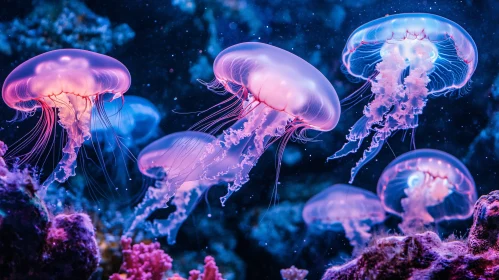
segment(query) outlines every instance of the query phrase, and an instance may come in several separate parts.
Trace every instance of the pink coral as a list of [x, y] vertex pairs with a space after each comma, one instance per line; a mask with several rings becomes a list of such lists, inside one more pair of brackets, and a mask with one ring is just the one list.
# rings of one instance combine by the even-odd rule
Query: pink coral
[[124, 261], [121, 268], [127, 275], [113, 274], [110, 279], [113, 280], [144, 280], [148, 279], [155, 280], [161, 280], [166, 271], [170, 270], [172, 267], [172, 258], [161, 249], [159, 243], [146, 244], [142, 243], [131, 246], [132, 240], [129, 238], [122, 237], [121, 242], [123, 250], [123, 255]]
[[281, 269], [280, 273], [283, 280], [304, 280], [306, 276], [307, 276], [309, 272], [307, 270], [303, 269], [299, 269], [294, 266], [290, 266], [292, 267], [285, 269]]

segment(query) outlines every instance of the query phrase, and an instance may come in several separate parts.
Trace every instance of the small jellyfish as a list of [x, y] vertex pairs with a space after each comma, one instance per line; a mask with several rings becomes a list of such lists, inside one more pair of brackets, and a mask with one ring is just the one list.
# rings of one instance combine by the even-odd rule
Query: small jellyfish
[[201, 167], [204, 171], [203, 179], [211, 180], [226, 173], [236, 174], [235, 178], [229, 186], [227, 194], [221, 198], [222, 206], [234, 191], [236, 191], [249, 180], [249, 172], [269, 145], [282, 138], [278, 151], [277, 173], [279, 173], [281, 156], [287, 141], [293, 136], [300, 140], [306, 141], [305, 130], [330, 131], [335, 127], [340, 117], [340, 105], [335, 89], [323, 74], [300, 57], [279, 48], [261, 43], [250, 42], [234, 45], [222, 51], [216, 58], [213, 66], [216, 79], [212, 82], [207, 84], [208, 88], [217, 93], [229, 93], [233, 96], [221, 103], [222, 109], [199, 122], [191, 129], [213, 133], [229, 123], [235, 122], [220, 135], [208, 148], [200, 160]]
[[141, 172], [144, 176], [151, 178], [155, 181], [154, 187], [149, 188], [142, 202], [135, 208], [134, 219], [128, 229], [129, 234], [141, 224], [156, 210], [166, 207], [171, 198], [171, 193], [175, 193], [171, 204], [176, 207], [175, 211], [169, 215], [167, 219], [156, 219], [151, 223], [147, 222], [144, 227], [156, 236], [168, 236], [168, 242], [171, 244], [175, 243], [176, 235], [182, 224], [195, 207], [202, 194], [211, 186], [235, 176], [228, 174], [218, 177], [218, 181], [201, 181], [202, 170], [195, 168], [199, 157], [203, 154], [207, 146], [217, 138], [209, 134], [200, 132], [187, 131], [168, 135], [150, 144], [142, 150], [138, 157], [138, 165]]
[[415, 129], [418, 125], [418, 118], [426, 104], [428, 97], [444, 95], [467, 85], [477, 66], [477, 48], [471, 36], [459, 25], [445, 18], [431, 14], [410, 13], [387, 16], [370, 22], [356, 29], [349, 38], [343, 51], [343, 67], [347, 73], [358, 79], [367, 81], [365, 86], [341, 102], [345, 105], [361, 102], [364, 98], [364, 94], [370, 83], [372, 93], [366, 97], [373, 98], [363, 111], [364, 115], [353, 126], [347, 136], [348, 141], [341, 149], [328, 159], [335, 159], [357, 151], [366, 137], [373, 133], [371, 144], [364, 152], [362, 157], [352, 169], [350, 183], [362, 167], [379, 153], [387, 138], [399, 130]]
[[88, 51], [73, 49], [62, 49], [45, 53], [30, 59], [17, 67], [11, 72], [3, 84], [2, 95], [4, 102], [10, 107], [16, 110], [21, 119], [33, 114], [37, 109], [41, 109], [42, 115], [34, 129], [24, 137], [24, 141], [16, 151], [18, 152], [32, 141], [36, 142], [30, 152], [20, 156], [22, 163], [38, 157], [48, 145], [57, 117], [59, 125], [65, 129], [66, 142], [62, 151], [63, 155], [55, 169], [42, 185], [42, 191], [55, 181], [64, 182], [75, 173], [77, 154], [83, 142], [91, 137], [90, 129], [92, 107], [97, 107], [101, 118], [105, 119], [103, 107], [103, 93], [112, 93], [112, 99], [120, 98], [128, 90], [131, 80], [130, 75], [126, 67], [114, 58]]
[[377, 192], [386, 211], [402, 217], [403, 221], [398, 227], [406, 234], [414, 232], [433, 222], [437, 223], [444, 220], [465, 219], [471, 216], [473, 212], [473, 207], [477, 197], [475, 185], [473, 178], [466, 167], [455, 157], [445, 152], [431, 149], [418, 149], [399, 156], [386, 167], [378, 181]]
[[[161, 120], [161, 115], [157, 107], [151, 102], [143, 97], [128, 95], [123, 100], [119, 99], [104, 103], [104, 109], [107, 119], [103, 120], [98, 118], [99, 112], [95, 106], [92, 113], [92, 122], [91, 127], [92, 139], [99, 143], [104, 143], [107, 150], [110, 151], [114, 150], [119, 145], [115, 141], [117, 139], [127, 147], [132, 148], [138, 145], [144, 144], [157, 134], [159, 124]], [[113, 137], [116, 134], [119, 138]]]
[[352, 246], [355, 254], [368, 242], [371, 236], [369, 231], [374, 224], [382, 223], [385, 219], [385, 211], [378, 197], [373, 193], [363, 189], [349, 185], [341, 184], [336, 184], [320, 192], [307, 201], [302, 212], [302, 216], [306, 224], [310, 227], [323, 231], [327, 230], [336, 231], [344, 231]]

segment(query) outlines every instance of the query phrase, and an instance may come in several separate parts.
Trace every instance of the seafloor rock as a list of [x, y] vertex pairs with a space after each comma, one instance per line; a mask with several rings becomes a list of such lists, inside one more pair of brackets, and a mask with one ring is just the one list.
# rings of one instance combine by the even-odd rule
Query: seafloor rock
[[475, 205], [474, 222], [467, 241], [453, 241], [447, 242], [443, 241], [433, 232], [428, 232], [407, 236], [391, 236], [378, 239], [358, 257], [343, 265], [330, 267], [324, 275], [322, 279], [499, 279], [499, 252], [498, 248], [499, 226], [499, 191], [493, 191], [488, 195], [482, 196]]
[[68, 215], [62, 214], [55, 216], [52, 220], [43, 201], [37, 195], [38, 184], [35, 174], [28, 169], [21, 169], [14, 167], [10, 171], [2, 157], [8, 148], [0, 140], [0, 279], [88, 279], [96, 268], [99, 260], [99, 254], [94, 232], [90, 219], [86, 214], [77, 213]]

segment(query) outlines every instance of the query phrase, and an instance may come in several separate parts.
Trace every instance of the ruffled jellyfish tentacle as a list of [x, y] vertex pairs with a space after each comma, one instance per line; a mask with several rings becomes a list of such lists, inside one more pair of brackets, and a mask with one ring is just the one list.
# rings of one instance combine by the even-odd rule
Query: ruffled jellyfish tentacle
[[363, 224], [361, 221], [353, 220], [353, 219], [348, 222], [342, 223], [345, 233], [345, 235], [350, 242], [350, 244], [353, 248], [352, 256], [358, 255], [363, 247], [367, 244], [371, 237], [371, 235], [368, 231], [372, 228], [367, 224]]
[[89, 98], [85, 98], [71, 95], [59, 95], [56, 100], [52, 98], [52, 101], [58, 109], [59, 123], [66, 131], [67, 138], [67, 142], [62, 150], [63, 156], [50, 176], [46, 179], [42, 185], [41, 191], [43, 192], [47, 189], [49, 185], [56, 181], [62, 183], [66, 181], [70, 177], [75, 175], [75, 170], [77, 166], [77, 161], [76, 161], [79, 150], [85, 140], [89, 139], [91, 136], [90, 129], [90, 123], [92, 108], [92, 102]]
[[176, 211], [169, 215], [167, 219], [155, 219], [149, 226], [149, 231], [155, 236], [167, 236], [168, 244], [175, 244], [177, 234], [181, 226], [195, 208], [199, 199], [209, 186], [208, 184], [204, 184], [198, 181], [193, 181], [182, 184], [172, 200], [171, 204], [176, 207]]
[[275, 137], [280, 137], [286, 133], [286, 127], [293, 119], [289, 114], [275, 110], [267, 106], [253, 102], [247, 102], [246, 106], [252, 106], [248, 104], [255, 104], [253, 108], [249, 108], [247, 114], [222, 134], [212, 145], [208, 145], [205, 155], [202, 156], [200, 162], [204, 171], [203, 180], [214, 180], [227, 174], [233, 174], [232, 183], [228, 185], [228, 193], [220, 199], [223, 206], [227, 199], [244, 184], [249, 180], [249, 172], [266, 149], [271, 139]]

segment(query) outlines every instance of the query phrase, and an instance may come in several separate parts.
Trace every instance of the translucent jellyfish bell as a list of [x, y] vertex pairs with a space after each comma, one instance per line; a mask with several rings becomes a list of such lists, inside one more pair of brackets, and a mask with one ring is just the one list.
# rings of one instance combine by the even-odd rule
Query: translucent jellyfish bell
[[[39, 157], [40, 153], [46, 148], [56, 121], [65, 129], [67, 138], [66, 143], [62, 151], [63, 155], [56, 168], [43, 184], [42, 188], [46, 189], [53, 181], [64, 182], [75, 173], [77, 153], [83, 142], [91, 137], [90, 129], [91, 115], [93, 106], [102, 107], [103, 103], [102, 94], [111, 93], [114, 99], [119, 98], [128, 90], [131, 80], [130, 75], [126, 67], [114, 58], [88, 51], [73, 49], [63, 49], [48, 52], [32, 58], [15, 68], [9, 75], [3, 84], [2, 95], [4, 102], [23, 116], [31, 114], [40, 108], [42, 112], [42, 116], [30, 135], [25, 138], [27, 142], [35, 141], [33, 148], [28, 154], [20, 156], [23, 162]], [[23, 142], [19, 149], [14, 151], [19, 152], [27, 143]]]
[[136, 207], [133, 220], [128, 230], [128, 234], [139, 226], [157, 209], [164, 208], [173, 196], [172, 203], [177, 209], [169, 215], [167, 219], [156, 219], [152, 223], [146, 222], [144, 227], [156, 236], [168, 236], [168, 242], [171, 244], [175, 243], [177, 232], [182, 224], [195, 207], [202, 194], [212, 185], [232, 179], [235, 175], [228, 173], [218, 176], [216, 180], [202, 180], [204, 170], [195, 165], [208, 147], [216, 138], [212, 135], [200, 132], [187, 131], [172, 134], [164, 137], [152, 143], [142, 150], [138, 157], [138, 165], [142, 174], [155, 180], [155, 186], [149, 188], [142, 202]]
[[329, 81], [314, 67], [296, 55], [276, 47], [261, 43], [241, 43], [223, 50], [216, 58], [213, 66], [216, 79], [211, 83], [207, 84], [210, 89], [219, 93], [229, 92], [233, 96], [222, 103], [223, 109], [209, 116], [194, 126], [193, 130], [215, 132], [225, 124], [236, 121], [231, 127], [223, 131], [201, 160], [202, 168], [206, 170], [205, 178], [212, 179], [227, 172], [237, 175], [229, 186], [227, 195], [221, 198], [222, 204], [249, 179], [249, 172], [269, 145], [282, 138], [279, 154], [278, 170], [280, 166], [280, 158], [286, 142], [294, 136], [305, 141], [304, 130], [311, 129], [321, 131], [331, 131], [338, 122], [340, 114], [339, 101], [335, 90]]
[[105, 143], [108, 149], [113, 150], [116, 148], [115, 137], [111, 137], [114, 133], [120, 136], [120, 140], [125, 146], [130, 148], [145, 143], [156, 135], [161, 118], [158, 108], [151, 102], [143, 97], [128, 95], [122, 100], [118, 99], [105, 103], [103, 108], [108, 119], [104, 120], [98, 119], [99, 111], [95, 106], [93, 112], [91, 130], [94, 140]]
[[444, 220], [465, 219], [471, 216], [477, 196], [474, 180], [466, 167], [455, 157], [442, 151], [427, 149], [418, 149], [399, 156], [386, 167], [379, 180], [377, 188], [377, 192], [386, 211], [402, 217], [403, 221], [399, 227], [404, 233], [408, 234], [421, 228], [425, 225], [433, 222], [437, 223]]
[[385, 212], [379, 199], [375, 194], [363, 189], [349, 185], [341, 184], [336, 184], [322, 191], [307, 201], [301, 214], [307, 226], [316, 228], [320, 230], [345, 231], [346, 237], [350, 240], [350, 244], [354, 247], [354, 252], [367, 243], [372, 235], [368, 232], [374, 224], [382, 223], [385, 219]]
[[[445, 18], [430, 14], [415, 13], [392, 15], [369, 22], [356, 29], [349, 38], [343, 51], [343, 65], [346, 71], [354, 77], [365, 80], [370, 84], [373, 98], [364, 109], [364, 115], [354, 125], [347, 136], [348, 141], [341, 149], [328, 159], [338, 158], [357, 151], [365, 138], [374, 132], [371, 144], [351, 172], [351, 183], [358, 171], [380, 151], [386, 139], [398, 130], [415, 129], [418, 125], [418, 116], [422, 113], [429, 96], [439, 96], [466, 86], [475, 70], [478, 62], [476, 45], [470, 35], [459, 25]], [[360, 90], [343, 100], [344, 105], [360, 102], [368, 86], [363, 86]]]

